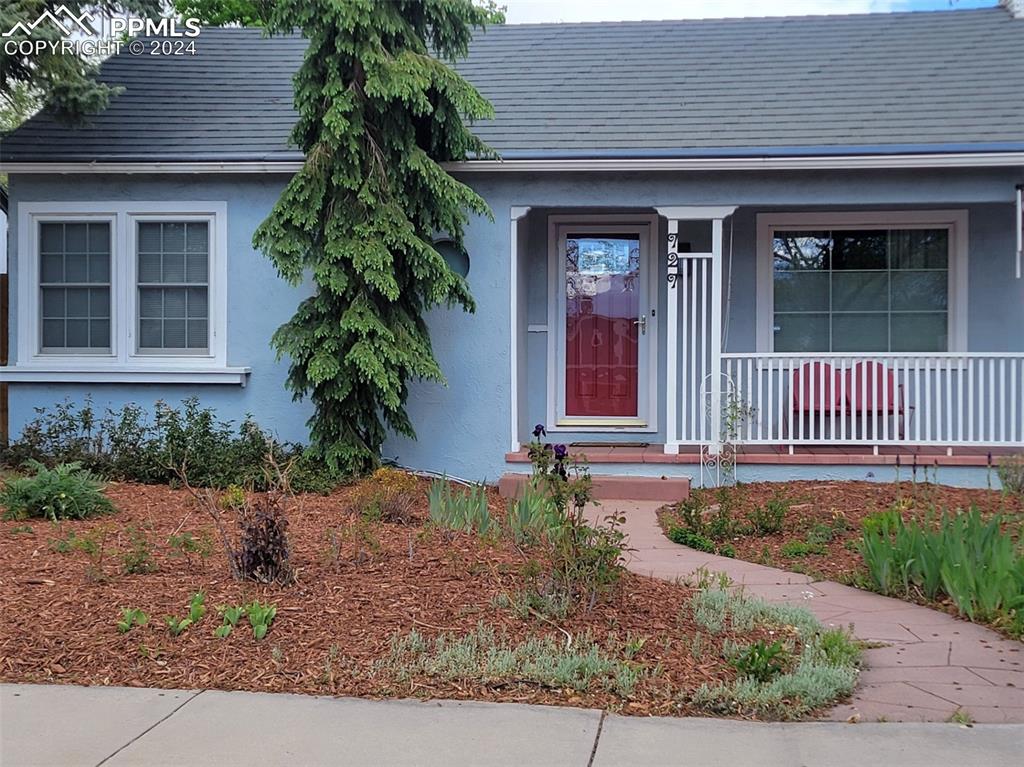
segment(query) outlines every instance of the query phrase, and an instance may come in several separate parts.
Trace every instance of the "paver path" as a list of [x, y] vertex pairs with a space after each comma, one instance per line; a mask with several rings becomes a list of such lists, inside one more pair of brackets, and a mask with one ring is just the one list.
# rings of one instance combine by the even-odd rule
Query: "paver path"
[[843, 720], [859, 715], [860, 721], [945, 721], [960, 708], [978, 722], [1024, 722], [1024, 643], [1002, 638], [995, 632], [934, 610], [827, 581], [813, 581], [810, 577], [743, 561], [698, 552], [667, 540], [657, 525], [656, 512], [660, 502], [604, 501], [596, 511], [601, 517], [615, 509], [624, 513], [632, 553], [626, 566], [635, 572], [671, 580], [689, 575], [702, 566], [713, 572], [724, 572], [750, 592], [772, 601], [799, 603], [807, 607], [826, 625], [852, 625], [854, 633], [861, 640], [884, 642], [887, 646], [865, 650], [861, 683], [850, 703], [834, 708], [829, 718]]

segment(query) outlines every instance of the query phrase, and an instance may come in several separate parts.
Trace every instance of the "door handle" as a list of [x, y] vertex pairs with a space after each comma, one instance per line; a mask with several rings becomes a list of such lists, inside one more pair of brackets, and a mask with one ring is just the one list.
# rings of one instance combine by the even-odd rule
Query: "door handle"
[[642, 335], [646, 334], [647, 320], [647, 315], [642, 315], [640, 319], [637, 320], [632, 324], [640, 326], [640, 331]]

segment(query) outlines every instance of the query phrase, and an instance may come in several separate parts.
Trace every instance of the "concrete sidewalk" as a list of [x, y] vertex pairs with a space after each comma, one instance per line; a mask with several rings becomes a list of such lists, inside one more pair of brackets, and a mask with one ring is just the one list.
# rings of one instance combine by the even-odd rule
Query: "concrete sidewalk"
[[254, 693], [0, 684], [0, 764], [4, 767], [151, 766], [259, 765], [263, 767], [332, 765], [543, 765], [576, 766], [670, 765], [792, 767], [796, 765], [861, 766], [868, 764], [933, 767], [937, 764], [968, 764], [972, 767], [998, 767], [1018, 763], [1024, 743], [1024, 725], [880, 724], [807, 723], [765, 724], [709, 719], [636, 718], [606, 715], [597, 710], [486, 703], [384, 701]]

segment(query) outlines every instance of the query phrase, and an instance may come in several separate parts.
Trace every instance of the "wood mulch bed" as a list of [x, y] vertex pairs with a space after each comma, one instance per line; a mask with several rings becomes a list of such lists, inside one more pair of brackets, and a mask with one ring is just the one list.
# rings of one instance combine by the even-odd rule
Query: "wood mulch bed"
[[[774, 498], [784, 498], [789, 504], [782, 533], [763, 536], [748, 534], [734, 535], [724, 542], [733, 545], [736, 558], [807, 574], [819, 579], [836, 581], [859, 587], [867, 587], [867, 572], [856, 546], [861, 539], [861, 522], [868, 514], [898, 507], [906, 521], [977, 507], [984, 516], [1000, 513], [1007, 518], [1006, 531], [1016, 540], [1024, 523], [1024, 498], [995, 490], [958, 488], [922, 482], [878, 483], [863, 481], [794, 481], [786, 483], [760, 483], [742, 484], [727, 490], [698, 490], [694, 493], [704, 493], [709, 506], [706, 516], [713, 515], [719, 507], [720, 493], [724, 492], [734, 518], [744, 524], [750, 513]], [[782, 548], [789, 542], [806, 541], [809, 533], [822, 524], [832, 530], [832, 540], [822, 544], [824, 551], [800, 556], [787, 555]], [[659, 510], [659, 521], [664, 533], [681, 523], [674, 506]], [[956, 614], [955, 607], [948, 603], [921, 602]]]
[[[3, 681], [291, 692], [375, 697], [408, 696], [526, 702], [608, 708], [641, 715], [700, 714], [682, 700], [698, 686], [734, 680], [736, 671], [721, 657], [723, 640], [754, 641], [759, 635], [702, 634], [704, 650], [693, 657], [690, 640], [699, 630], [685, 606], [693, 589], [624, 572], [619, 586], [588, 612], [580, 611], [556, 625], [531, 617], [523, 620], [494, 601], [502, 594], [514, 594], [524, 586], [523, 565], [532, 557], [503, 539], [485, 541], [473, 535], [449, 533], [426, 525], [426, 502], [417, 500], [413, 524], [361, 524], [346, 504], [347, 488], [328, 496], [298, 496], [288, 512], [290, 544], [298, 583], [285, 588], [233, 581], [210, 519], [184, 490], [116, 482], [107, 489], [118, 513], [85, 522], [4, 522], [0, 528], [0, 602], [4, 607], [0, 641], [0, 677]], [[374, 663], [388, 656], [390, 636], [415, 629], [425, 636], [472, 631], [480, 621], [518, 640], [531, 635], [579, 637], [587, 632], [605, 648], [621, 648], [627, 638], [647, 638], [633, 660], [649, 671], [628, 700], [601, 689], [582, 693], [522, 683], [467, 683], [426, 678], [403, 684]], [[255, 641], [244, 619], [226, 640], [213, 637], [220, 620], [215, 606], [242, 604], [255, 599], [276, 604], [279, 612], [264, 641]], [[61, 554], [51, 544], [73, 532], [80, 537], [95, 529], [107, 530], [102, 580], [87, 575], [91, 560], [81, 550]], [[122, 554], [130, 548], [130, 529], [143, 530], [158, 570], [148, 574], [122, 574]], [[169, 535], [186, 531], [213, 538], [213, 554], [188, 560], [170, 555]], [[164, 615], [184, 616], [192, 593], [205, 590], [208, 616], [176, 638], [169, 635]], [[151, 618], [148, 625], [121, 635], [115, 625], [122, 607], [142, 608]], [[504, 506], [496, 494], [491, 496], [492, 513], [502, 517]]]

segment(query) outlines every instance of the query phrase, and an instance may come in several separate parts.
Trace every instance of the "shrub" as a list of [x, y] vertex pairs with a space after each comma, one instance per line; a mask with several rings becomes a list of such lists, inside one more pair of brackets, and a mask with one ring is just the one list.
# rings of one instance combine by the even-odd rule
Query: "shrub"
[[785, 518], [789, 511], [791, 505], [789, 501], [780, 495], [774, 495], [767, 503], [752, 510], [748, 516], [753, 534], [760, 536], [766, 536], [782, 532]]
[[73, 461], [106, 478], [147, 483], [171, 482], [184, 465], [194, 486], [223, 488], [232, 483], [264, 490], [270, 484], [263, 470], [264, 458], [269, 449], [278, 464], [291, 464], [291, 482], [296, 491], [328, 492], [344, 479], [331, 473], [320, 460], [293, 443], [277, 443], [248, 416], [236, 429], [232, 422], [219, 420], [212, 409], [200, 407], [198, 398], [185, 399], [179, 409], [157, 401], [152, 416], [134, 403], [98, 416], [88, 398], [82, 405], [67, 402], [48, 408], [36, 408], [37, 418], [25, 426], [19, 439], [3, 450], [2, 457], [4, 464], [16, 466], [31, 458], [50, 466]]
[[704, 535], [705, 524], [704, 517], [708, 509], [708, 504], [703, 493], [698, 491], [678, 503], [675, 508], [676, 514], [682, 523], [683, 528], [692, 532]]
[[539, 541], [550, 563], [550, 570], [535, 579], [535, 590], [545, 598], [584, 603], [588, 609], [592, 608], [600, 594], [618, 581], [622, 572], [622, 557], [627, 550], [626, 537], [621, 528], [626, 518], [614, 514], [606, 516], [601, 522], [590, 524], [585, 516], [585, 509], [592, 501], [592, 482], [586, 457], [582, 455], [570, 456], [566, 446], [543, 444], [538, 440], [545, 432], [543, 425], [537, 424], [529, 450], [532, 467], [531, 483], [536, 490], [546, 496], [554, 510], [542, 524], [547, 527]]
[[114, 511], [113, 505], [103, 493], [103, 485], [89, 472], [76, 463], [60, 464], [51, 469], [36, 461], [30, 460], [27, 466], [35, 472], [32, 476], [15, 478], [8, 481], [0, 492], [0, 504], [5, 507], [4, 519], [22, 519], [28, 517], [40, 517], [54, 521], [68, 519], [83, 519]]
[[702, 534], [683, 527], [671, 527], [668, 532], [667, 537], [672, 541], [679, 544], [684, 545], [696, 550], [711, 553], [715, 553], [715, 542], [708, 537]]
[[873, 586], [882, 593], [908, 595], [917, 592], [931, 600], [944, 595], [951, 599], [961, 614], [971, 620], [987, 621], [1002, 626], [1015, 635], [1024, 634], [1024, 555], [1015, 549], [1012, 539], [1002, 531], [1003, 518], [997, 515], [985, 522], [975, 507], [969, 513], [945, 514], [935, 523], [924, 525], [918, 522], [905, 523], [898, 517], [883, 524], [865, 525], [860, 549]]
[[234, 553], [235, 566], [240, 579], [268, 583], [290, 584], [295, 577], [290, 562], [290, 552], [287, 537], [287, 519], [278, 496], [267, 494], [259, 497], [253, 504], [249, 505], [240, 512], [239, 522], [241, 530], [238, 548]]
[[415, 504], [422, 496], [417, 478], [411, 473], [388, 467], [383, 467], [378, 469], [369, 477], [360, 482], [354, 489], [348, 501], [349, 508], [357, 512], [368, 520], [402, 524], [408, 524], [413, 521]]
[[[264, 471], [271, 486], [270, 491], [249, 497], [242, 494], [242, 502], [239, 507], [223, 501], [232, 496], [230, 491], [219, 494], [209, 489], [197, 489], [192, 486], [188, 474], [182, 470], [179, 475], [181, 481], [201, 509], [205, 511], [215, 525], [233, 576], [237, 579], [285, 585], [292, 583], [294, 579], [287, 536], [287, 518], [285, 507], [291, 496], [288, 472], [291, 465], [281, 466], [275, 463], [272, 455], [268, 454], [265, 459]], [[238, 544], [234, 546], [223, 521], [221, 511], [226, 507], [234, 512], [239, 529]]]
[[455, 490], [447, 479], [439, 478], [432, 481], [428, 495], [430, 520], [435, 524], [444, 528], [466, 532], [473, 532], [482, 536], [487, 535], [493, 525], [488, 504], [487, 489], [485, 485], [473, 485], [461, 490]]
[[1004, 492], [1020, 495], [1024, 495], [1024, 455], [1017, 455], [1002, 458], [998, 463], [996, 471]]
[[129, 540], [129, 548], [121, 554], [123, 573], [128, 574], [148, 574], [156, 571], [158, 567], [152, 556], [148, 539], [144, 530], [134, 525], [130, 525], [125, 529]]

